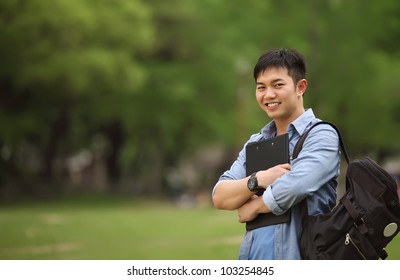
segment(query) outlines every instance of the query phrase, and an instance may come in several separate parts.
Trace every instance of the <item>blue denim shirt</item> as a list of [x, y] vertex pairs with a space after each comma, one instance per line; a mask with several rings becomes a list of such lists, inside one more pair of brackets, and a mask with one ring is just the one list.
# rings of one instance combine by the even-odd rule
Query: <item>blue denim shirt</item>
[[[329, 212], [336, 205], [336, 180], [339, 175], [340, 151], [338, 136], [335, 130], [328, 125], [319, 125], [312, 130], [307, 137], [300, 154], [294, 161], [290, 155], [291, 171], [279, 178], [267, 188], [263, 195], [263, 201], [272, 212], [277, 215], [282, 214], [292, 207], [290, 223], [279, 224], [246, 231], [240, 250], [239, 259], [300, 259], [299, 240], [301, 229], [300, 207], [299, 202], [306, 198], [310, 215]], [[275, 124], [273, 120], [263, 128], [260, 133], [252, 135], [240, 152], [238, 157], [229, 170], [225, 171], [218, 180], [225, 180], [240, 179], [246, 177], [246, 157], [245, 146], [250, 142], [260, 141], [277, 136]], [[311, 125], [320, 120], [315, 117], [312, 109], [308, 109], [303, 114], [290, 124], [288, 128], [289, 142], [289, 152], [292, 156], [294, 147], [300, 137]]]

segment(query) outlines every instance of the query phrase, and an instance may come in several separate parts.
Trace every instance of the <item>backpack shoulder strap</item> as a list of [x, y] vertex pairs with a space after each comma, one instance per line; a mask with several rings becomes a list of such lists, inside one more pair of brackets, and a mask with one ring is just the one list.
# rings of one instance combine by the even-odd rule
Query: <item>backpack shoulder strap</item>
[[336, 125], [330, 122], [325, 121], [321, 121], [312, 125], [300, 138], [296, 144], [293, 153], [293, 159], [297, 158], [303, 146], [305, 140], [308, 134], [311, 130], [313, 128], [317, 126], [322, 124], [326, 124], [329, 125], [335, 129], [338, 134], [340, 146], [347, 163], [349, 163], [349, 158], [347, 152], [345, 148], [344, 142], [341, 134], [340, 131]]
[[[305, 140], [308, 134], [311, 130], [313, 128], [318, 125], [325, 124], [329, 125], [335, 129], [338, 134], [339, 139], [340, 147], [344, 156], [346, 160], [347, 164], [349, 164], [349, 158], [346, 150], [344, 144], [343, 139], [339, 130], [337, 126], [332, 123], [324, 121], [321, 121], [314, 124], [306, 131], [300, 137], [300, 138], [296, 144], [293, 153], [293, 159], [297, 158], [303, 146]], [[300, 202], [300, 211], [301, 215], [303, 232], [307, 232], [309, 225], [308, 212], [308, 208], [307, 199], [305, 199]], [[301, 257], [304, 258], [304, 256]]]

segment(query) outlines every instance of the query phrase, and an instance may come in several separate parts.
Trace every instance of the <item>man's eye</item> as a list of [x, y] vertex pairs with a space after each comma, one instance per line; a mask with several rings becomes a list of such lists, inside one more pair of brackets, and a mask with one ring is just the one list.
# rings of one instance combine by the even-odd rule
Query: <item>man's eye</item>
[[259, 86], [258, 85], [257, 90], [264, 90], [266, 88], [263, 86]]
[[274, 87], [281, 87], [285, 85], [282, 83], [278, 83], [274, 85], [276, 86]]

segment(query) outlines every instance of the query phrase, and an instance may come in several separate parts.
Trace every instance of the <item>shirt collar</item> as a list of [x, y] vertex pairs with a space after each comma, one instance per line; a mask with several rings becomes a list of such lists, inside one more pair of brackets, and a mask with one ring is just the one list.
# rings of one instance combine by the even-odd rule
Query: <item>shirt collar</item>
[[[305, 131], [313, 122], [316, 118], [314, 114], [312, 109], [310, 108], [311, 109], [306, 109], [304, 113], [295, 120], [289, 125], [288, 130], [289, 131], [293, 129], [300, 135], [302, 135]], [[276, 136], [276, 126], [275, 121], [270, 121], [266, 126], [262, 128], [261, 133], [262, 134], [264, 138], [269, 139], [268, 138]]]
[[316, 118], [311, 108], [310, 109], [306, 109], [306, 111], [299, 117], [290, 124], [289, 127], [292, 126], [296, 130], [299, 135], [302, 135], [305, 131], [316, 119]]

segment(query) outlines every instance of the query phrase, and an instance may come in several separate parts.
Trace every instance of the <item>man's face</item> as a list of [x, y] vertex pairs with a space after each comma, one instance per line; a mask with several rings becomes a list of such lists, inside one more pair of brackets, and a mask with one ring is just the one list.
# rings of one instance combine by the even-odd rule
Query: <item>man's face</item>
[[278, 122], [282, 122], [287, 125], [294, 120], [304, 112], [302, 97], [307, 85], [306, 80], [299, 81], [297, 85], [294, 84], [293, 79], [289, 76], [286, 68], [277, 68], [269, 68], [259, 74], [256, 81], [256, 98], [258, 103], [262, 110], [266, 112], [268, 116]]

